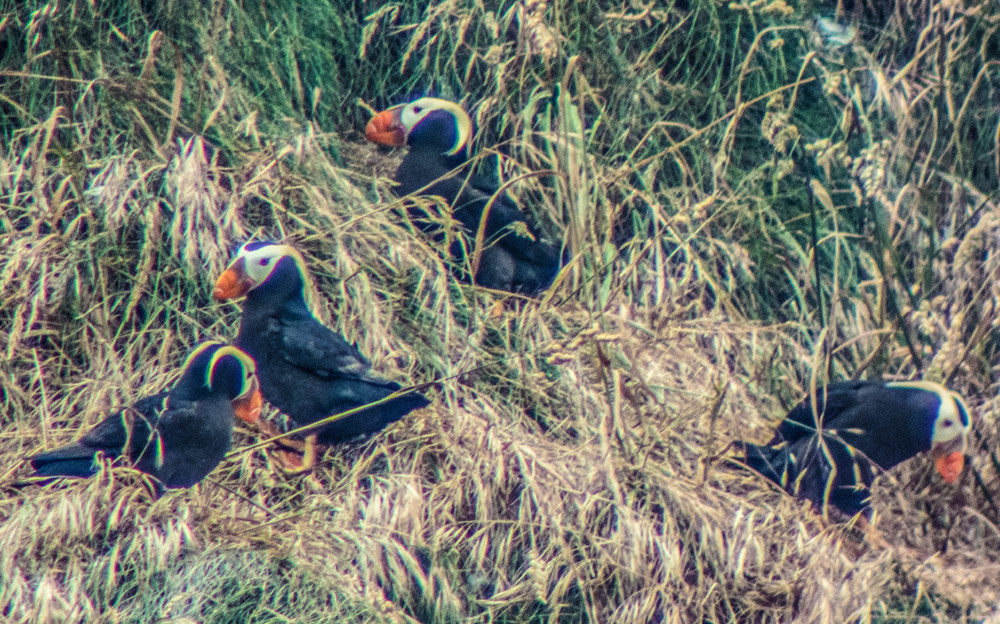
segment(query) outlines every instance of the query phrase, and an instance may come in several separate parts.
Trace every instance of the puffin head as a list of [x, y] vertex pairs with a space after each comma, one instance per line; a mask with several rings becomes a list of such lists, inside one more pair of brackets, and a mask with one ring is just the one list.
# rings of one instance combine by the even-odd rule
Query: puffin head
[[939, 473], [946, 482], [951, 483], [956, 481], [963, 469], [968, 434], [971, 429], [970, 413], [963, 400], [958, 394], [938, 385], [938, 394], [941, 401], [932, 429], [930, 454]]
[[930, 454], [936, 469], [946, 482], [952, 483], [957, 480], [963, 469], [968, 434], [971, 429], [970, 413], [961, 396], [940, 384], [927, 381], [904, 381], [885, 384], [889, 387], [915, 390], [934, 395], [937, 406], [933, 409], [927, 409], [931, 406], [921, 400], [921, 407], [915, 409], [914, 415], [920, 416], [919, 422], [914, 421], [914, 426], [921, 430], [925, 440], [929, 439]]
[[300, 253], [291, 246], [272, 242], [248, 242], [241, 247], [235, 258], [217, 280], [212, 297], [218, 301], [223, 301], [239, 297], [282, 274], [291, 274], [297, 272], [304, 286], [307, 274], [304, 261]]
[[213, 393], [220, 393], [229, 398], [236, 416], [246, 422], [253, 424], [259, 420], [262, 403], [262, 398], [256, 373], [256, 364], [250, 356], [236, 347], [215, 341], [207, 341], [198, 346], [188, 357], [183, 366], [182, 380]]
[[431, 97], [423, 97], [411, 102], [391, 107], [375, 115], [367, 125], [365, 132], [366, 138], [370, 141], [384, 145], [399, 147], [405, 146], [430, 148], [447, 156], [455, 156], [468, 146], [472, 131], [472, 124], [468, 115], [457, 103], [443, 99]]

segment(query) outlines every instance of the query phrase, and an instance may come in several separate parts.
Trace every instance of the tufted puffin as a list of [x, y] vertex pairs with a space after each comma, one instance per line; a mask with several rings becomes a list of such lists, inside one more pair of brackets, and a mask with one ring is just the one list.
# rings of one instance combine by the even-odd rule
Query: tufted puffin
[[184, 363], [181, 376], [171, 389], [139, 400], [133, 406], [106, 418], [77, 441], [61, 448], [33, 456], [30, 461], [39, 480], [21, 482], [43, 484], [52, 481], [46, 477], [91, 477], [97, 472], [96, 457], [100, 454], [119, 460], [124, 453], [133, 467], [153, 477], [154, 495], [161, 496], [165, 488], [185, 488], [198, 483], [222, 460], [230, 447], [235, 416], [252, 423], [259, 417], [261, 402], [253, 360], [239, 349], [216, 342], [205, 342], [196, 348]]
[[[395, 173], [399, 196], [414, 195], [440, 196], [450, 206], [453, 216], [463, 227], [467, 240], [453, 242], [450, 251], [460, 277], [467, 278], [471, 253], [484, 211], [489, 206], [479, 263], [474, 280], [476, 284], [492, 289], [534, 296], [550, 286], [559, 271], [562, 259], [559, 248], [540, 239], [536, 231], [528, 225], [521, 210], [505, 193], [498, 193], [498, 187], [481, 177], [471, 174], [469, 168], [457, 169], [467, 162], [472, 129], [471, 119], [457, 103], [438, 98], [423, 97], [412, 102], [391, 107], [373, 117], [366, 127], [366, 138], [372, 142], [397, 147], [408, 146], [409, 150]], [[425, 231], [436, 228], [417, 207], [411, 207], [410, 214]]]
[[834, 383], [817, 389], [815, 409], [808, 397], [789, 412], [768, 444], [761, 446], [743, 442], [746, 464], [794, 495], [810, 501], [819, 509], [826, 511], [828, 502], [849, 517], [863, 511], [865, 518], [870, 517], [870, 487], [879, 470], [885, 470], [928, 450], [938, 472], [947, 483], [955, 482], [963, 469], [967, 435], [971, 427], [969, 412], [960, 396], [938, 384], [929, 382], [846, 381]]
[[[217, 282], [213, 294], [216, 300], [223, 301], [246, 295], [239, 332], [235, 344], [255, 359], [263, 397], [301, 427], [323, 419], [385, 398], [400, 389], [400, 385], [373, 375], [368, 362], [355, 347], [315, 318], [306, 303], [307, 274], [302, 256], [291, 246], [267, 242], [251, 242], [245, 244]], [[302, 465], [293, 471], [309, 470], [315, 461], [317, 442], [327, 444], [346, 441], [357, 436], [376, 432], [413, 410], [428, 405], [429, 401], [421, 394], [411, 392], [322, 426], [306, 436]]]

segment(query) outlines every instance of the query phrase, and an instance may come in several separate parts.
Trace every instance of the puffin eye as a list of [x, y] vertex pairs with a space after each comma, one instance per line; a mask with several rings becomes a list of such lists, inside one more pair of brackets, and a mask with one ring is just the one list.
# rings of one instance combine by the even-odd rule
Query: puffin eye
[[947, 419], [943, 422], [943, 426], [946, 427], [950, 427], [953, 425], [953, 421], [951, 419]]
[[414, 107], [413, 112], [418, 114], [421, 112], [422, 108], [418, 106], [416, 107]]
[[266, 266], [269, 264], [270, 258], [262, 258], [259, 262], [260, 267], [261, 266]]

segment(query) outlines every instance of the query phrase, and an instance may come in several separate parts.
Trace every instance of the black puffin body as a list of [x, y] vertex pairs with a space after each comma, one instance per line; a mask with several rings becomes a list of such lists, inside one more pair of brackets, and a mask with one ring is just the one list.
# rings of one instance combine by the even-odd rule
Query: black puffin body
[[[299, 426], [307, 425], [333, 415], [383, 399], [401, 388], [399, 384], [378, 377], [371, 373], [369, 363], [356, 348], [317, 320], [310, 311], [305, 299], [306, 274], [302, 258], [293, 247], [271, 243], [248, 243], [241, 248], [235, 260], [217, 282], [214, 295], [219, 301], [245, 295], [241, 324], [235, 344], [255, 358], [263, 396]], [[314, 459], [314, 442], [327, 444], [345, 441], [360, 435], [377, 432], [414, 409], [426, 406], [429, 402], [423, 395], [412, 392], [325, 425], [307, 436], [302, 469], [309, 469]]]
[[[210, 342], [201, 344], [188, 358], [180, 378], [170, 390], [137, 401], [133, 406], [106, 418], [77, 441], [61, 448], [34, 456], [31, 461], [35, 477], [91, 477], [97, 472], [97, 453], [122, 461], [128, 460], [134, 468], [153, 476], [157, 496], [165, 489], [189, 487], [202, 480], [223, 458], [230, 448], [235, 415], [248, 420], [251, 416], [244, 409], [259, 410], [260, 400], [252, 359], [234, 347]], [[50, 480], [34, 481], [43, 485]]]
[[924, 451], [930, 451], [939, 472], [946, 481], [953, 483], [963, 468], [966, 436], [971, 424], [967, 407], [958, 395], [939, 385], [927, 382], [848, 381], [835, 383], [817, 389], [815, 408], [808, 397], [789, 412], [768, 444], [761, 446], [743, 442], [746, 464], [797, 497], [809, 500], [822, 511], [828, 503], [850, 517], [861, 511], [870, 516], [870, 487], [879, 470], [886, 470]]
[[[475, 274], [475, 283], [488, 288], [534, 296], [550, 286], [561, 266], [561, 254], [557, 247], [540, 240], [535, 230], [528, 225], [522, 212], [504, 193], [497, 194], [497, 187], [481, 177], [471, 174], [469, 168], [456, 169], [466, 163], [472, 127], [468, 116], [456, 103], [427, 96], [410, 103], [389, 108], [373, 118], [366, 129], [366, 137], [373, 142], [400, 147], [406, 145], [410, 147], [395, 175], [398, 194], [440, 196], [450, 207], [454, 218], [462, 224], [467, 240], [453, 243], [449, 252], [459, 264], [468, 264], [484, 211], [489, 207], [479, 264]], [[425, 231], [435, 227], [418, 208], [411, 208], [411, 214]], [[467, 268], [463, 268], [460, 276], [467, 277]]]

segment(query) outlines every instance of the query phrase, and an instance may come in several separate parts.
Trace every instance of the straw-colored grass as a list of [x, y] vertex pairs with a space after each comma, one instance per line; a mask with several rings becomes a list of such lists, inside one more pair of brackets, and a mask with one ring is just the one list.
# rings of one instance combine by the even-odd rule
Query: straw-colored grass
[[[1000, 237], [996, 8], [984, 3], [914, 1], [841, 3], [841, 14], [814, 15], [807, 3], [545, 1], [392, 3], [65, 2], [0, 3], [0, 454], [0, 620], [15, 622], [884, 622], [981, 621], [1000, 605], [996, 330]], [[201, 339], [234, 337], [239, 307], [210, 300], [211, 286], [236, 247], [249, 237], [282, 239], [301, 248], [312, 272], [319, 315], [370, 357], [377, 372], [404, 384], [430, 382], [433, 403], [365, 442], [330, 448], [308, 477], [288, 477], [240, 426], [232, 455], [198, 487], [150, 501], [137, 474], [116, 467], [87, 482], [19, 490], [8, 487], [28, 472], [23, 458], [73, 440], [113, 409], [169, 385], [188, 350]], [[941, 380], [965, 394], [976, 413], [971, 465], [957, 486], [943, 485], [920, 458], [880, 478], [874, 504], [889, 549], [870, 548], [851, 526], [832, 523], [731, 462], [733, 439], [766, 440], [783, 413], [816, 382], [876, 375]], [[389, 183], [397, 156], [364, 143], [359, 133], [371, 110], [427, 91], [461, 100], [477, 124], [478, 168], [499, 174], [547, 235], [565, 240], [574, 260], [540, 301], [510, 300], [457, 282], [437, 249], [410, 224]]]

